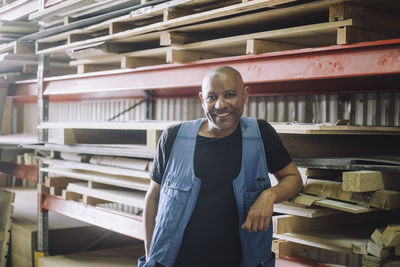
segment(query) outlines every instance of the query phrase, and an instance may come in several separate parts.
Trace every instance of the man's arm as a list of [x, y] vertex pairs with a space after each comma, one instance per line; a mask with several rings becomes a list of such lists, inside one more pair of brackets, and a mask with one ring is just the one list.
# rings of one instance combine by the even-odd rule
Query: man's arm
[[273, 204], [282, 202], [291, 198], [297, 194], [302, 190], [303, 183], [299, 172], [293, 161], [281, 170], [273, 174], [279, 181], [277, 185], [263, 191], [251, 207], [245, 222], [241, 227], [250, 232], [262, 231], [268, 229], [273, 211]]
[[145, 243], [145, 248], [146, 258], [148, 259], [149, 252], [152, 238], [155, 225], [155, 219], [157, 214], [158, 204], [161, 185], [151, 180], [150, 185], [145, 197], [144, 217]]

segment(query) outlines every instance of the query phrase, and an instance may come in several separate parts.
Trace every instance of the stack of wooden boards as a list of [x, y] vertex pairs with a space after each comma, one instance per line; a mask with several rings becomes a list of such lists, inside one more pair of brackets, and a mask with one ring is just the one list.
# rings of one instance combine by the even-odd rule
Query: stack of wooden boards
[[[132, 245], [137, 243], [138, 241], [73, 219], [55, 213], [49, 212], [49, 243], [50, 241], [49, 251], [50, 255], [56, 255], [96, 249], [101, 249], [120, 246]], [[16, 267], [34, 267], [34, 252], [37, 251], [37, 238], [38, 226], [37, 224], [38, 196], [36, 188], [18, 187], [8, 187], [7, 190], [15, 194], [14, 211], [12, 216], [11, 247], [11, 266]]]
[[[61, 151], [59, 159], [42, 158], [42, 161], [49, 166], [40, 170], [49, 174], [47, 175], [44, 186], [48, 188], [43, 188], [41, 192], [47, 192], [52, 195], [59, 196], [66, 200], [82, 201], [84, 205], [92, 205], [110, 208], [133, 214], [140, 214], [144, 206], [144, 197], [150, 181], [149, 170], [150, 160], [133, 158], [109, 156], [100, 156], [96, 155], [86, 156], [81, 156], [77, 154], [67, 154]], [[74, 162], [72, 157], [76, 157]]]
[[47, 144], [39, 149], [52, 151], [52, 156], [40, 158], [45, 167], [41, 167], [40, 171], [48, 173], [41, 192], [61, 197], [65, 200], [72, 200], [81, 202], [85, 205], [90, 205], [112, 209], [136, 215], [140, 215], [144, 206], [144, 197], [150, 182], [150, 170], [155, 149], [159, 138], [163, 130], [171, 124], [171, 122], [119, 122], [115, 123], [49, 123], [38, 126], [50, 130], [50, 140], [53, 144]]
[[15, 197], [15, 193], [3, 190], [0, 190], [0, 267], [6, 267], [10, 240], [10, 236], [12, 220], [11, 218], [13, 211], [13, 204]]
[[[37, 54], [52, 55], [69, 55], [72, 60], [69, 65], [77, 67], [78, 73], [115, 69], [127, 69], [168, 63], [185, 62], [214, 58], [252, 54], [338, 44], [348, 44], [362, 41], [381, 40], [400, 36], [400, 29], [397, 20], [400, 5], [394, 1], [387, 2], [383, 5], [377, 0], [362, 1], [358, 0], [325, 0], [304, 2], [293, 0], [264, 0], [244, 1], [236, 0], [218, 1], [208, 0], [194, 1], [188, 0], [148, 1], [119, 16], [101, 21], [93, 19], [97, 9], [88, 9], [84, 4], [88, 2], [98, 5], [97, 1], [84, 1], [68, 0], [30, 15], [31, 20], [45, 21], [49, 25], [64, 22], [64, 25], [46, 30], [27, 39], [37, 41]], [[79, 15], [86, 9], [86, 16]], [[376, 18], [371, 23], [370, 17]], [[55, 10], [66, 11], [60, 13]]]
[[[303, 192], [288, 203], [277, 205], [275, 211], [287, 214], [273, 216], [274, 230], [274, 237], [306, 245], [349, 254], [363, 254], [362, 262], [363, 266], [397, 266], [400, 262], [398, 258], [399, 254], [400, 240], [400, 173], [389, 173], [377, 171], [348, 171], [313, 169], [306, 170], [307, 178]], [[337, 214], [328, 213], [336, 210]]]

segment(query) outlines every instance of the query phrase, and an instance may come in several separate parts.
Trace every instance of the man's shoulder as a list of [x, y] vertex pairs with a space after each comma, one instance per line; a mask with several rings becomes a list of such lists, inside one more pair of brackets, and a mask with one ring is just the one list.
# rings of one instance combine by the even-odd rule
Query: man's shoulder
[[263, 119], [257, 119], [258, 127], [259, 125], [260, 130], [273, 128], [270, 123]]
[[178, 122], [180, 123], [176, 123], [169, 126], [164, 130], [163, 135], [164, 138], [175, 138], [182, 124], [182, 122]]

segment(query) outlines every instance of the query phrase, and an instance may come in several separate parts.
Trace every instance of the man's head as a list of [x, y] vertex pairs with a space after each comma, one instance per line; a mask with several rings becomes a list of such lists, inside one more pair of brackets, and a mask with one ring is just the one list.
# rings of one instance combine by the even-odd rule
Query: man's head
[[242, 77], [238, 71], [228, 66], [222, 66], [210, 70], [204, 77], [202, 85], [202, 92], [199, 94], [205, 114], [208, 120], [208, 128], [213, 131], [218, 135], [228, 135], [234, 131], [237, 127], [245, 105], [248, 100], [248, 87], [244, 87]]

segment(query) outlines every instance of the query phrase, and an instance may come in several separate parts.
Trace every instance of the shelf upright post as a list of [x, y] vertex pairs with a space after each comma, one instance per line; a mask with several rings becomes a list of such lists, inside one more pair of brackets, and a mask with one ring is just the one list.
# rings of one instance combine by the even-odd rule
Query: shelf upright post
[[153, 120], [153, 92], [151, 90], [147, 90], [145, 91], [146, 95], [146, 119], [149, 120]]
[[[37, 241], [37, 251], [35, 254], [35, 266], [37, 266], [37, 259], [44, 256], [48, 255], [49, 246], [48, 241], [48, 210], [42, 208], [42, 201], [44, 197], [42, 193], [42, 185], [44, 184], [47, 173], [41, 171], [41, 167], [45, 167], [41, 159], [39, 162], [38, 190], [38, 216], [37, 220], [38, 224]], [[49, 69], [49, 57], [45, 55], [39, 55], [38, 69], [37, 74], [38, 98], [38, 125], [48, 121], [49, 117], [49, 96], [44, 94], [44, 77], [48, 75]], [[48, 129], [38, 129], [38, 143], [44, 143], [48, 142]]]

